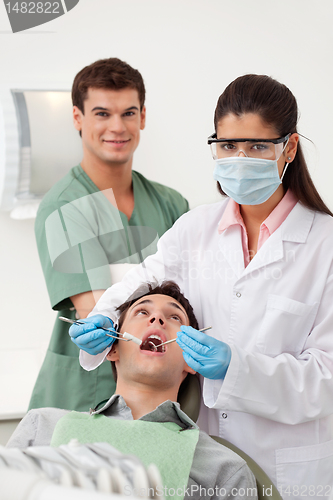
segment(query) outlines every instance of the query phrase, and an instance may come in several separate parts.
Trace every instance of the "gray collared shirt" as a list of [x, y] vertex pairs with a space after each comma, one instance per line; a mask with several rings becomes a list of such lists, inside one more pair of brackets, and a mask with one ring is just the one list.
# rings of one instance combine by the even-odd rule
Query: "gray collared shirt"
[[[253, 500], [257, 499], [256, 483], [253, 475], [243, 459], [227, 448], [216, 442], [205, 433], [199, 430], [199, 438], [194, 454], [193, 461], [185, 494], [185, 498], [212, 500], [224, 498], [241, 500], [245, 498]], [[41, 446], [50, 444], [53, 432], [58, 420], [68, 413], [68, 410], [63, 410], [52, 408], [43, 408], [35, 410], [30, 410], [20, 423], [8, 442], [7, 447], [25, 448], [29, 446]], [[180, 408], [179, 404], [171, 401], [165, 401], [154, 410], [143, 416], [141, 420], [153, 422], [173, 422], [185, 429], [199, 428]], [[108, 417], [124, 420], [133, 420], [132, 412], [120, 395], [114, 395], [99, 408], [91, 410], [90, 414], [103, 414]]]
[[[157, 407], [151, 412], [141, 417], [139, 420], [154, 422], [171, 422], [175, 423], [184, 429], [200, 429], [180, 408], [180, 404], [167, 400]], [[96, 409], [90, 410], [90, 415], [102, 414], [110, 418], [114, 418], [124, 420], [133, 420], [131, 409], [127, 406], [125, 401], [122, 396], [114, 394], [108, 401], [101, 404]]]

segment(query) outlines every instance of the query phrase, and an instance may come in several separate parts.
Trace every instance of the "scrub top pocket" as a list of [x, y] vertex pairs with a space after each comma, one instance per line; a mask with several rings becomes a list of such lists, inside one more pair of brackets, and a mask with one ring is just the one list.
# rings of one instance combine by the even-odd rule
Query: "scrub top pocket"
[[258, 335], [256, 344], [259, 351], [264, 354], [271, 356], [275, 356], [284, 353], [289, 353], [293, 355], [299, 354], [302, 350], [313, 325], [315, 317], [318, 307], [318, 303], [310, 305], [284, 297], [271, 294], [268, 295], [266, 310], [264, 316]]

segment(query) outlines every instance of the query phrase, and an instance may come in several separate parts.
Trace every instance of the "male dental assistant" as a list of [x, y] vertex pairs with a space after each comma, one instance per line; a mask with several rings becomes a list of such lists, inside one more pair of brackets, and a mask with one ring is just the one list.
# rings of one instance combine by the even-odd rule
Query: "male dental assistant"
[[[105, 289], [121, 277], [130, 265], [140, 263], [144, 257], [155, 252], [157, 239], [188, 209], [188, 203], [177, 191], [147, 179], [139, 173], [132, 170], [133, 156], [146, 122], [145, 89], [141, 73], [116, 57], [98, 61], [82, 69], [75, 77], [72, 90], [74, 126], [82, 137], [83, 155], [81, 163], [75, 167], [47, 193], [40, 206], [35, 225], [37, 245], [52, 307], [61, 315], [71, 319], [85, 318]], [[80, 366], [77, 360], [79, 351], [68, 336], [68, 325], [57, 319], [54, 328], [48, 350], [31, 398], [29, 408], [50, 406], [82, 411], [92, 404], [96, 404], [113, 392], [115, 385], [110, 377], [110, 364], [104, 365], [94, 373], [87, 374]]]

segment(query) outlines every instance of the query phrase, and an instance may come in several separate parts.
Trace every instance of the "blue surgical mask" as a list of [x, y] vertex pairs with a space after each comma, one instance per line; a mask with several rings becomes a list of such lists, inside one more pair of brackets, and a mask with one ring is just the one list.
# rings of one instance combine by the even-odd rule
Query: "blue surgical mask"
[[236, 202], [241, 205], [258, 205], [266, 202], [282, 183], [282, 180], [288, 165], [287, 163], [281, 178], [279, 176], [277, 161], [245, 157], [230, 157], [226, 158], [215, 160], [215, 167], [213, 175], [214, 179], [218, 181], [223, 191]]

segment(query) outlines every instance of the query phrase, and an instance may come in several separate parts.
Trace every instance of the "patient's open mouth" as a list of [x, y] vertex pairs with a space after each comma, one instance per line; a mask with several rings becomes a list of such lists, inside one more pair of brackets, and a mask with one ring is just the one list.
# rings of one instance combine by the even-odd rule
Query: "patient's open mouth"
[[140, 349], [155, 352], [164, 353], [166, 349], [164, 345], [163, 346], [159, 346], [163, 341], [163, 340], [159, 335], [153, 334], [152, 334], [141, 344]]

